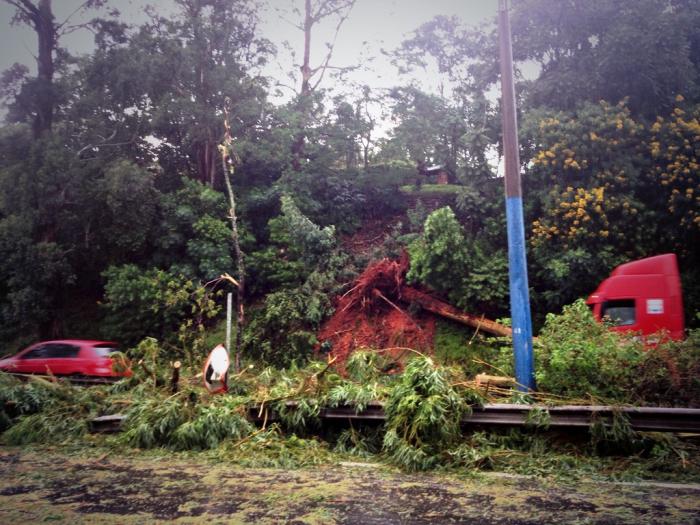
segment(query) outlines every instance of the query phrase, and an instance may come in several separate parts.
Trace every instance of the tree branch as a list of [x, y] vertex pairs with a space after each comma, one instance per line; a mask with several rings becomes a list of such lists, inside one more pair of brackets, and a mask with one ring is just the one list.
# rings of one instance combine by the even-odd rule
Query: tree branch
[[278, 15], [280, 19], [293, 27], [302, 31], [304, 31], [304, 29], [303, 25], [297, 24], [291, 21], [284, 16], [278, 13]]
[[[324, 18], [340, 12], [345, 9], [348, 9], [348, 14], [354, 5], [356, 0], [347, 0], [341, 3], [334, 7], [330, 7], [331, 2], [324, 1], [319, 4], [317, 12], [311, 16], [314, 23], [319, 21]], [[329, 9], [324, 10], [327, 6]], [[347, 14], [344, 16], [347, 17]]]
[[336, 44], [339, 32], [343, 24], [349, 15], [354, 5], [354, 0], [348, 3], [349, 9], [339, 18], [331, 44], [328, 47], [328, 52], [324, 62], [316, 68], [312, 70], [311, 76], [314, 76], [320, 69], [321, 73], [311, 90], [315, 90], [320, 84], [324, 76], [326, 71], [329, 67], [329, 63], [331, 59], [334, 48]]
[[296, 93], [296, 88], [282, 82], [277, 81], [275, 84], [275, 87], [281, 87], [286, 88], [290, 90], [294, 93]]
[[8, 4], [16, 8], [18, 11], [13, 18], [12, 23], [19, 21], [36, 25], [39, 16], [39, 12], [37, 7], [27, 0], [3, 0]]
[[99, 137], [103, 140], [102, 141], [86, 145], [77, 152], [76, 155], [77, 158], [81, 158], [82, 154], [86, 151], [96, 148], [107, 147], [118, 147], [133, 144], [138, 134], [137, 132], [132, 138], [126, 141], [121, 142], [111, 143], [110, 141], [116, 137], [117, 132], [116, 128], [108, 138]]
[[19, 4], [13, 0], [7, 0], [5, 1], [23, 10], [29, 14], [38, 15], [39, 12], [38, 7], [33, 4], [28, 0], [18, 0]]
[[[67, 24], [74, 15], [90, 6], [93, 2], [93, 0], [86, 0], [80, 5], [64, 19], [64, 21], [59, 24], [57, 24], [55, 29], [57, 33], [61, 28]], [[95, 6], [100, 8], [100, 5]]]

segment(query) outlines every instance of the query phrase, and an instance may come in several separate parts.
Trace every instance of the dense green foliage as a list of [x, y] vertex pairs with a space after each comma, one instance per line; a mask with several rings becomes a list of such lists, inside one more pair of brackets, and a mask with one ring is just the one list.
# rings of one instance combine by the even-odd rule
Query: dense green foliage
[[[262, 74], [275, 49], [260, 33], [261, 6], [250, 0], [177, 1], [170, 12], [150, 11], [142, 25], [131, 26], [114, 16], [89, 22], [96, 38], [93, 51], [74, 57], [55, 40], [53, 77], [31, 76], [26, 66], [17, 65], [3, 75], [0, 93], [8, 110], [0, 134], [0, 338], [7, 353], [35, 339], [64, 336], [113, 338], [130, 347], [146, 337], [157, 338], [171, 358], [202, 359], [206, 332], [220, 320], [223, 293], [232, 289], [218, 279], [224, 274], [237, 275], [219, 147], [224, 136], [223, 107], [228, 107], [235, 188], [247, 283], [243, 293], [247, 325], [241, 334], [247, 356], [275, 364], [301, 363], [310, 358], [319, 326], [333, 312], [333, 299], [370, 260], [409, 249], [412, 261], [408, 280], [433, 289], [454, 305], [495, 318], [508, 316], [506, 242], [502, 184], [494, 168], [502, 146], [498, 105], [491, 94], [498, 80], [495, 23], [468, 29], [456, 18], [438, 17], [420, 26], [391, 54], [398, 69], [416, 75], [431, 62], [449, 82], [437, 95], [415, 83], [381, 91], [365, 85], [347, 93], [312, 88], [287, 103], [272, 103], [274, 81]], [[700, 42], [696, 32], [700, 6], [686, 0], [600, 1], [519, 0], [513, 3], [512, 20], [521, 128], [521, 153], [531, 292], [536, 332], [544, 325], [546, 316], [585, 295], [620, 262], [664, 252], [676, 252], [682, 273], [687, 322], [694, 327], [700, 298], [700, 234], [698, 160], [700, 137]], [[451, 184], [437, 186], [426, 168], [440, 166]], [[48, 102], [53, 119], [37, 131], [36, 122]], [[552, 356], [575, 352], [549, 347]], [[357, 241], [352, 234], [377, 233]]]
[[484, 240], [476, 239], [467, 240], [465, 233], [452, 210], [448, 207], [434, 211], [426, 218], [423, 235], [410, 245], [411, 266], [407, 276], [408, 281], [419, 281], [446, 295], [452, 304], [469, 309], [484, 307], [475, 311], [490, 311], [488, 304], [501, 304], [507, 300], [508, 289], [507, 278], [507, 262], [504, 253], [489, 253]]
[[[494, 393], [469, 381], [458, 358], [448, 367], [417, 353], [407, 359], [403, 373], [385, 374], [389, 361], [380, 353], [359, 350], [350, 357], [345, 378], [326, 363], [315, 361], [303, 367], [246, 369], [231, 382], [231, 390], [225, 395], [208, 395], [200, 386], [201, 378], [185, 374], [175, 395], [170, 391], [168, 358], [155, 340], [146, 339], [130, 355], [146, 365], [134, 367], [134, 376], [111, 386], [85, 388], [38, 378], [25, 382], [0, 373], [0, 442], [11, 444], [43, 443], [102, 444], [117, 450], [163, 448], [176, 451], [214, 450], [217, 456], [247, 465], [292, 467], [339, 460], [329, 452], [366, 460], [379, 459], [410, 471], [436, 468], [501, 470], [541, 475], [669, 476], [678, 479], [698, 479], [697, 448], [672, 437], [634, 432], [622, 414], [593, 424], [588, 441], [568, 442], [547, 431], [549, 415], [546, 407], [533, 412], [526, 427], [518, 430], [466, 432], [460, 420], [474, 407], [493, 399]], [[538, 364], [545, 372], [538, 379], [561, 396], [541, 396], [550, 404], [571, 404], [581, 392], [586, 370], [574, 374], [560, 368], [563, 358], [582, 364], [577, 355], [550, 352], [546, 349], [582, 347], [605, 372], [605, 377], [588, 380], [598, 394], [629, 401], [649, 386], [649, 371], [663, 372], [663, 366], [649, 367], [648, 356], [630, 366], [630, 351], [624, 347], [609, 358], [590, 349], [591, 343], [612, 340], [623, 342], [616, 334], [601, 330], [587, 339], [576, 327], [591, 320], [584, 305], [577, 304], [550, 318], [538, 346]], [[318, 416], [322, 407], [351, 406], [359, 411], [376, 401], [383, 402], [387, 418], [383, 426], [352, 424], [348, 428], [322, 427]], [[122, 433], [111, 437], [85, 437], [90, 421], [94, 416], [124, 411], [127, 417]], [[697, 349], [684, 344], [677, 350], [680, 363], [692, 362], [695, 370], [680, 369], [697, 375]], [[688, 403], [698, 406], [697, 382], [691, 383], [696, 395]], [[250, 421], [251, 413], [261, 418], [259, 429]], [[521, 394], [510, 392], [520, 402], [528, 399]], [[602, 384], [604, 378], [617, 382], [614, 386]], [[469, 360], [476, 355], [470, 352], [463, 358]], [[628, 392], [620, 389], [624, 381]]]
[[37, 442], [54, 444], [63, 440], [77, 439], [87, 433], [89, 420], [97, 415], [104, 402], [104, 392], [86, 389], [77, 389], [67, 384], [58, 383], [39, 378], [32, 378], [27, 382], [3, 373], [0, 376], [0, 428], [4, 432], [2, 438], [5, 443], [19, 445]]
[[435, 366], [430, 358], [420, 357], [410, 361], [396, 386], [391, 391], [385, 406], [387, 421], [384, 439], [384, 448], [394, 462], [402, 465], [411, 470], [423, 470], [436, 466], [441, 451], [453, 444], [460, 433], [461, 418], [465, 412], [469, 410], [465, 400], [451, 384], [449, 374]]
[[603, 399], [623, 402], [632, 400], [633, 386], [637, 377], [637, 368], [643, 356], [643, 344], [631, 338], [627, 339], [622, 338], [602, 324], [596, 321], [584, 301], [580, 300], [564, 309], [564, 313], [560, 316], [549, 315], [542, 330], [536, 353], [536, 377], [539, 388], [549, 393], [583, 398], [590, 395]]
[[[0, 96], [7, 110], [0, 132], [0, 339], [3, 356], [28, 342], [51, 337], [104, 337], [121, 342], [135, 374], [111, 387], [82, 388], [35, 377], [26, 382], [0, 373], [0, 428], [2, 444], [85, 442], [89, 421], [97, 415], [127, 412], [124, 433], [104, 440], [108, 446], [212, 451], [245, 464], [288, 467], [329, 461], [331, 450], [364, 459], [378, 457], [408, 470], [435, 468], [498, 469], [539, 474], [615, 467], [604, 454], [634, 454], [632, 475], [688, 470], [696, 479], [700, 468], [685, 456], [698, 450], [673, 439], [637, 434], [622, 416], [595, 425], [588, 441], [576, 449], [544, 433], [550, 416], [545, 408], [536, 411], [523, 431], [462, 433], [461, 418], [485, 400], [651, 404], [700, 407], [700, 330], [689, 330], [688, 340], [647, 348], [596, 323], [581, 298], [621, 262], [665, 252], [679, 255], [688, 325], [698, 327], [700, 304], [700, 3], [689, 0], [517, 0], [512, 9], [526, 228], [533, 316], [539, 337], [534, 346], [539, 394], [481, 388], [472, 380], [477, 373], [512, 375], [511, 344], [446, 322], [438, 323], [433, 356], [411, 354], [399, 364], [371, 348], [352, 354], [341, 372], [319, 358], [318, 330], [334, 309], [334, 301], [371, 260], [410, 252], [409, 283], [430, 289], [457, 307], [494, 318], [509, 316], [503, 187], [495, 169], [502, 147], [498, 101], [492, 96], [498, 77], [495, 23], [468, 29], [456, 18], [438, 17], [420, 26], [392, 53], [395, 66], [416, 76], [431, 62], [448, 81], [436, 95], [414, 83], [381, 90], [366, 85], [342, 94], [306, 86], [288, 103], [272, 103], [278, 80], [263, 76], [275, 49], [260, 33], [261, 4], [251, 0], [176, 0], [171, 11], [149, 10], [145, 23], [133, 27], [113, 16], [89, 22], [96, 41], [92, 52], [74, 57], [62, 46], [59, 33], [51, 42], [54, 73], [33, 77], [18, 63], [0, 77]], [[206, 352], [223, 338], [223, 295], [234, 288], [224, 275], [238, 276], [220, 151], [226, 107], [232, 140], [230, 155], [241, 245], [245, 260], [243, 369], [231, 378], [227, 395], [205, 395], [197, 375]], [[385, 404], [385, 426], [320, 429], [321, 407], [353, 406], [359, 411], [378, 401]], [[183, 361], [178, 393], [169, 389], [174, 359]], [[438, 184], [427, 168], [442, 170], [450, 184]], [[257, 429], [248, 416], [253, 405], [263, 426]]]

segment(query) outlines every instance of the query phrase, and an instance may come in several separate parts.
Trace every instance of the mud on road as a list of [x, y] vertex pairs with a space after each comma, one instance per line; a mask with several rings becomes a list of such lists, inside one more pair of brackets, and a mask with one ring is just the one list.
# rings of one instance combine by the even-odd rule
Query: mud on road
[[248, 469], [193, 459], [124, 458], [112, 457], [88, 458], [71, 456], [59, 451], [29, 452], [14, 448], [0, 448], [0, 523], [143, 523], [172, 522], [178, 523], [343, 524], [436, 524], [444, 523], [504, 525], [559, 523], [597, 524], [700, 524], [700, 486], [659, 486], [585, 482], [565, 483], [543, 480], [486, 476], [466, 479], [438, 474], [409, 475], [379, 467], [359, 465], [336, 465], [307, 470]]

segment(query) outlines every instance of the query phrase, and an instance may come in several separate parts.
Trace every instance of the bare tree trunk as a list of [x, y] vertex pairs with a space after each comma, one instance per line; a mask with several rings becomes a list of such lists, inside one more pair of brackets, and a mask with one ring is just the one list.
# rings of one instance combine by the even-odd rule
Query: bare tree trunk
[[216, 180], [216, 164], [215, 162], [217, 150], [214, 140], [211, 137], [212, 133], [212, 129], [208, 130], [208, 134], [210, 138], [207, 142], [208, 160], [208, 182], [209, 186], [213, 188], [215, 184]]
[[310, 82], [312, 75], [312, 70], [310, 64], [310, 55], [311, 33], [314, 22], [311, 10], [311, 0], [305, 0], [304, 36], [304, 47], [303, 62], [301, 68], [302, 80], [300, 96], [303, 98], [308, 96], [311, 92]]
[[16, 9], [13, 21], [25, 23], [36, 33], [38, 41], [37, 64], [37, 77], [36, 88], [32, 94], [33, 108], [35, 112], [32, 127], [34, 138], [38, 138], [46, 132], [51, 131], [57, 102], [54, 80], [55, 71], [54, 56], [60, 37], [78, 28], [86, 25], [74, 26], [67, 25], [72, 17], [78, 13], [94, 8], [100, 8], [104, 2], [92, 0], [83, 0], [66, 19], [59, 23], [55, 20], [51, 0], [0, 0]]
[[[304, 43], [303, 60], [300, 68], [302, 79], [298, 100], [298, 110], [301, 114], [300, 125], [300, 130], [294, 138], [291, 148], [292, 158], [292, 166], [295, 171], [300, 171], [302, 167], [302, 160], [304, 156], [307, 122], [312, 108], [311, 97], [314, 91], [318, 86], [329, 66], [338, 32], [349, 14], [356, 0], [322, 0], [313, 5], [312, 0], [304, 0], [304, 15], [303, 24], [295, 26], [304, 33]], [[311, 63], [311, 39], [313, 27], [318, 22], [330, 16], [337, 16], [338, 20], [333, 41], [327, 45], [328, 50], [324, 59], [318, 67], [312, 68]], [[317, 74], [318, 77], [313, 85], [311, 81]]]
[[[311, 32], [314, 22], [311, 10], [311, 0], [305, 0], [304, 22], [303, 26], [304, 38], [304, 44], [303, 61], [300, 69], [302, 76], [301, 90], [299, 94], [298, 106], [298, 110], [304, 118], [310, 108], [308, 108], [309, 98], [311, 94], [311, 86], [310, 81], [313, 74], [310, 63]], [[291, 149], [292, 157], [292, 166], [295, 171], [301, 171], [304, 152], [306, 135], [305, 136], [306, 119], [302, 118], [300, 125], [301, 129], [294, 138]]]
[[[215, 183], [216, 175], [216, 143], [211, 139], [197, 143], [195, 148], [196, 154], [196, 159], [197, 179], [208, 186], [213, 187]], [[211, 130], [209, 130], [207, 134], [211, 135]]]
[[229, 202], [229, 217], [231, 224], [235, 255], [238, 272], [236, 289], [237, 289], [236, 299], [237, 303], [237, 326], [234, 357], [234, 370], [237, 374], [240, 370], [240, 359], [242, 339], [242, 335], [245, 319], [243, 298], [244, 300], [245, 273], [243, 253], [240, 247], [237, 222], [235, 197], [230, 179], [230, 173], [233, 172], [233, 160], [232, 141], [228, 119], [228, 106], [229, 102], [227, 99], [224, 109], [224, 121], [225, 131], [224, 144], [221, 149], [222, 159], [223, 175], [227, 194]]
[[463, 312], [453, 306], [416, 289], [408, 286], [401, 287], [401, 298], [407, 302], [414, 302], [418, 304], [426, 310], [441, 316], [501, 337], [512, 337], [512, 329], [492, 320]]
[[[205, 44], [207, 36], [203, 36], [202, 26], [203, 8], [208, 3], [203, 0], [190, 0], [185, 3], [186, 14], [193, 24], [191, 45], [198, 58], [195, 62], [194, 73], [194, 90], [196, 101], [199, 105], [209, 105], [210, 84], [209, 79], [211, 56], [211, 44]], [[210, 187], [214, 187], [216, 181], [217, 159], [217, 141], [214, 137], [219, 134], [214, 126], [208, 126], [203, 130], [206, 137], [194, 144], [197, 166], [196, 178], [202, 183]]]
[[[365, 170], [368, 168], [368, 153], [369, 147], [371, 140], [371, 128], [365, 130], [361, 130], [359, 134], [359, 152], [362, 156], [363, 166]], [[357, 122], [362, 122], [362, 109], [361, 102], [357, 102], [355, 109], [355, 117]]]
[[236, 298], [237, 306], [237, 326], [235, 346], [234, 370], [237, 374], [240, 370], [240, 359], [242, 340], [242, 335], [245, 319], [243, 298], [244, 294], [245, 274], [243, 255], [242, 251], [240, 247], [234, 194], [232, 188], [228, 171], [224, 171], [224, 176], [230, 208], [230, 218], [232, 229], [232, 235], [238, 271], [238, 282]]
[[347, 141], [346, 148], [345, 159], [346, 169], [349, 170], [355, 168], [357, 165], [357, 153], [356, 148], [357, 146], [355, 142], [354, 137], [350, 137]]
[[53, 118], [55, 99], [53, 82], [54, 72], [54, 66], [53, 55], [56, 44], [56, 35], [53, 15], [51, 5], [51, 0], [40, 0], [36, 14], [33, 20], [38, 39], [38, 56], [37, 60], [38, 70], [37, 112], [33, 126], [34, 137], [37, 138], [45, 132], [51, 130]]
[[34, 94], [35, 112], [32, 128], [34, 139], [38, 138], [45, 132], [51, 130], [54, 112], [55, 98], [53, 82], [54, 72], [54, 53], [57, 43], [57, 30], [52, 9], [51, 0], [40, 0], [34, 3], [29, 0], [4, 0], [8, 4], [14, 6], [17, 10], [16, 19], [20, 20], [30, 26], [35, 32], [38, 38], [37, 69], [37, 77], [36, 90]]

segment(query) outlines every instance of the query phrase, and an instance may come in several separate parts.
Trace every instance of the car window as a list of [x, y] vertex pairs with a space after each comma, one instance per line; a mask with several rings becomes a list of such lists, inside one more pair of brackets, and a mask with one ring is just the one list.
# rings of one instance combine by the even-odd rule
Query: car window
[[38, 346], [26, 353], [21, 356], [20, 359], [42, 359], [47, 357], [48, 350], [46, 345]]
[[74, 358], [78, 356], [80, 350], [79, 346], [67, 344], [50, 344], [48, 349], [48, 358]]
[[78, 356], [80, 350], [79, 346], [62, 343], [48, 343], [37, 347], [22, 356], [22, 359], [38, 359], [61, 358], [74, 358]]
[[623, 299], [621, 300], [614, 300], [608, 301], [603, 304], [601, 315], [604, 317], [608, 317], [615, 326], [627, 326], [635, 324], [636, 320], [635, 301], [634, 299]]
[[101, 357], [106, 357], [113, 353], [120, 351], [116, 346], [110, 345], [111, 346], [102, 345], [98, 345], [93, 348], [96, 354]]

